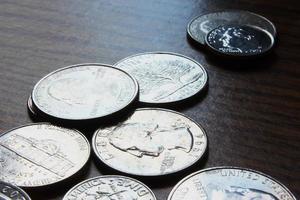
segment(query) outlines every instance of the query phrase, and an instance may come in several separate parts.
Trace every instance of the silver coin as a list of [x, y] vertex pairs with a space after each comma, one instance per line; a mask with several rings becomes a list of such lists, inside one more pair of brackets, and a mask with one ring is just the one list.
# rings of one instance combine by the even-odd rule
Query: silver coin
[[33, 104], [31, 95], [30, 95], [27, 101], [27, 105], [28, 111], [29, 111], [31, 116], [36, 117], [38, 116], [36, 109]]
[[36, 123], [22, 126], [11, 130], [5, 133], [0, 135], [0, 181], [8, 182], [23, 187], [33, 187], [44, 186], [59, 182], [68, 178], [76, 173], [84, 166], [88, 159], [90, 154], [90, 147], [86, 138], [78, 131], [59, 127], [43, 123]]
[[260, 172], [248, 169], [232, 167], [217, 167], [215, 168], [211, 168], [196, 172], [188, 176], [179, 182], [173, 189], [169, 195], [168, 200], [205, 200], [209, 199], [214, 200], [241, 200], [243, 199], [247, 200], [251, 199], [260, 200], [296, 200], [292, 193], [283, 185], [271, 177]]
[[205, 46], [205, 39], [207, 34], [214, 29], [220, 26], [229, 24], [244, 25], [248, 25], [260, 28], [268, 32], [275, 38], [277, 33], [274, 25], [271, 21], [264, 17], [260, 15], [251, 12], [245, 11], [236, 11], [224, 11], [211, 13], [199, 16], [193, 19], [188, 25], [187, 30], [188, 34], [192, 39], [201, 44]]
[[146, 53], [134, 55], [126, 58], [113, 65], [126, 71], [136, 78], [140, 87], [140, 94], [139, 98], [140, 102], [154, 104], [163, 104], [181, 101], [195, 95], [203, 89], [207, 83], [207, 74], [204, 68], [199, 63], [192, 59], [182, 55], [172, 53], [160, 52], [154, 52], [150, 53]]
[[134, 179], [128, 177], [112, 175], [105, 176], [101, 176], [92, 178], [84, 181], [80, 183], [75, 186], [64, 196], [63, 200], [93, 200], [97, 199], [110, 200], [156, 200], [156, 198], [152, 191], [144, 184]]
[[211, 50], [220, 55], [235, 57], [249, 57], [260, 56], [265, 54], [273, 48], [274, 44], [274, 40], [272, 35], [262, 29], [250, 26], [240, 25], [225, 25], [217, 28], [208, 33], [206, 37], [206, 43]]
[[30, 197], [20, 188], [11, 184], [4, 182], [0, 181], [0, 200], [30, 200]]
[[129, 119], [114, 126], [97, 130], [93, 137], [93, 150], [99, 159], [108, 166], [124, 173], [142, 176], [159, 176], [174, 173], [184, 169], [196, 163], [205, 153], [207, 146], [207, 137], [202, 127], [191, 119], [177, 112], [165, 109], [151, 108], [145, 108], [143, 109], [137, 109]]
[[116, 113], [129, 105], [136, 99], [138, 91], [138, 83], [128, 74], [121, 70], [108, 65], [98, 64], [78, 64], [80, 65], [69, 66], [50, 73], [36, 84], [32, 93], [32, 99], [34, 104], [37, 109], [45, 114], [59, 119], [72, 120], [88, 120], [101, 118]]

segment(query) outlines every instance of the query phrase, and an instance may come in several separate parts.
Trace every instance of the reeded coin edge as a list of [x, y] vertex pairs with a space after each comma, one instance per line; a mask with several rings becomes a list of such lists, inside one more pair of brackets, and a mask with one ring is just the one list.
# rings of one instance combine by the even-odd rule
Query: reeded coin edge
[[287, 187], [277, 180], [269, 175], [259, 171], [247, 168], [231, 166], [220, 166], [218, 167], [214, 167], [208, 168], [201, 170], [195, 172], [185, 177], [176, 184], [168, 196], [167, 200], [172, 200], [172, 198], [174, 193], [185, 181], [198, 174], [209, 171], [225, 169], [231, 169], [242, 170], [259, 174], [260, 175], [264, 176], [275, 182], [288, 192], [294, 200], [296, 200], [295, 196], [292, 193]]
[[[5, 135], [8, 134], [13, 131], [24, 127], [40, 125], [45, 125], [57, 127], [63, 129], [71, 130], [76, 132], [86, 141], [88, 149], [88, 153], [86, 161], [78, 168], [78, 170], [66, 177], [57, 181], [53, 182], [49, 184], [41, 185], [30, 186], [16, 185], [16, 186], [24, 188], [28, 188], [45, 187], [50, 186], [61, 182], [66, 180], [77, 174], [87, 163], [90, 157], [91, 153], [91, 146], [87, 138], [79, 131], [75, 129], [71, 129], [62, 127], [60, 126], [54, 125], [50, 123], [46, 122], [43, 122], [39, 123], [30, 123], [16, 127], [2, 133], [0, 133], [0, 138]], [[5, 181], [1, 180], [0, 181], [4, 181], [3, 182]]]
[[176, 56], [181, 57], [193, 62], [194, 63], [201, 68], [204, 77], [205, 77], [203, 86], [198, 89], [195, 93], [191, 93], [191, 95], [187, 96], [184, 98], [173, 101], [159, 102], [153, 102], [143, 101], [139, 100], [139, 102], [150, 105], [165, 105], [170, 104], [179, 103], [188, 99], [196, 95], [202, 91], [203, 89], [207, 87], [208, 83], [208, 74], [206, 70], [203, 66], [202, 64], [192, 58], [189, 57], [178, 53], [163, 51], [155, 51], [151, 52], [145, 52], [132, 55], [129, 56], [122, 59], [113, 65], [114, 67], [118, 68], [117, 65], [131, 58], [140, 56], [144, 55], [155, 54], [163, 54]]
[[[77, 64], [68, 66], [61, 68], [58, 69], [49, 73], [38, 81], [35, 85], [32, 91], [31, 96], [33, 105], [40, 111], [43, 115], [52, 117], [53, 118], [61, 120], [74, 121], [74, 122], [79, 121], [83, 121], [99, 119], [115, 114], [124, 109], [130, 105], [137, 99], [139, 90], [139, 86], [138, 83], [135, 78], [125, 71], [123, 70], [108, 64], [96, 63], [79, 63], [81, 64]], [[117, 70], [123, 73], [129, 77], [132, 81], [135, 87], [135, 89], [134, 93], [132, 97], [125, 106], [110, 113], [106, 115], [81, 119], [79, 118], [63, 118], [59, 116], [53, 115], [46, 112], [41, 108], [38, 105], [35, 101], [35, 92], [40, 83], [52, 75], [65, 70], [68, 69], [78, 67], [89, 66], [89, 65], [116, 69]]]
[[0, 184], [1, 183], [4, 185], [6, 185], [20, 192], [21, 192], [21, 193], [26, 199], [24, 200], [31, 200], [31, 199], [27, 193], [21, 188], [17, 186], [10, 183], [6, 182], [0, 180]]
[[[258, 57], [266, 54], [271, 50], [272, 50], [275, 44], [275, 40], [271, 33], [257, 26], [247, 25], [228, 24], [224, 25], [223, 25], [216, 27], [217, 28], [211, 30], [206, 36], [205, 38], [205, 42], [208, 48], [213, 52], [219, 55], [234, 57], [239, 58], [247, 58]], [[266, 47], [262, 52], [258, 53], [244, 54], [237, 54], [228, 52], [224, 52], [219, 50], [214, 47], [208, 42], [208, 38], [211, 33], [217, 29], [221, 28], [222, 27], [227, 27], [225, 26], [243, 27], [249, 27], [260, 31], [267, 35], [271, 41], [267, 49]]]
[[96, 179], [107, 178], [119, 178], [128, 179], [142, 185], [144, 187], [150, 192], [154, 199], [155, 200], [156, 200], [156, 197], [154, 193], [148, 186], [141, 182], [133, 178], [119, 175], [102, 175], [104, 176], [99, 176], [87, 179], [77, 184], [70, 189], [64, 196], [62, 200], [66, 200], [67, 196], [75, 189], [79, 186], [85, 183]]
[[151, 177], [155, 177], [164, 176], [177, 173], [181, 171], [185, 170], [192, 166], [201, 160], [206, 153], [208, 148], [208, 142], [209, 144], [208, 138], [206, 132], [202, 126], [197, 122], [191, 118], [182, 113], [168, 109], [162, 108], [154, 108], [148, 107], [150, 108], [139, 108], [134, 111], [132, 115], [136, 112], [139, 111], [151, 110], [155, 110], [167, 112], [171, 112], [171, 113], [180, 115], [181, 116], [186, 118], [192, 122], [199, 128], [200, 128], [203, 133], [204, 136], [206, 141], [205, 145], [204, 150], [201, 154], [198, 159], [186, 166], [182, 168], [175, 170], [174, 171], [162, 174], [144, 174], [129, 172], [125, 171], [121, 169], [117, 169], [117, 168], [105, 162], [101, 157], [97, 150], [96, 143], [96, 137], [99, 131], [99, 129], [96, 130], [93, 135], [92, 140], [92, 148], [94, 153], [100, 161], [108, 167], [120, 172], [123, 173], [134, 176]]
[[[201, 15], [199, 15], [193, 18], [192, 19], [188, 24], [187, 26], [187, 30], [188, 36], [192, 38], [193, 40], [202, 45], [206, 45], [206, 35], [205, 38], [204, 43], [201, 42], [196, 38], [194, 36], [191, 32], [190, 30], [190, 26], [191, 26], [193, 22], [199, 18], [212, 14], [225, 13], [227, 12], [228, 13], [232, 12], [237, 13], [243, 13], [251, 15], [253, 15], [264, 20], [270, 24], [274, 32], [274, 34], [272, 34], [270, 33], [274, 39], [274, 41], [277, 37], [277, 31], [276, 27], [272, 21], [271, 21], [267, 18], [261, 15], [250, 11], [242, 10], [228, 9], [224, 9], [226, 10], [222, 10], [213, 12], [207, 12]], [[268, 32], [267, 29], [266, 31]]]

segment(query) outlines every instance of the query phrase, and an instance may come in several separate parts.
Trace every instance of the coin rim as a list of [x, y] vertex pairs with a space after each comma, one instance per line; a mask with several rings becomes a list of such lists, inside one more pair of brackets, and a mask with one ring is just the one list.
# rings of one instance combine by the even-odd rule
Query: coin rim
[[[245, 25], [225, 24], [227, 25], [222, 25], [217, 27], [214, 29], [213, 29], [206, 34], [205, 41], [207, 47], [213, 52], [219, 55], [224, 56], [239, 58], [247, 58], [258, 57], [264, 55], [270, 51], [271, 50], [272, 50], [275, 44], [275, 40], [271, 33], [257, 26]], [[223, 27], [230, 27], [228, 26], [241, 27], [246, 27], [254, 29], [262, 32], [268, 36], [271, 41], [267, 48], [265, 48], [265, 50], [259, 53], [247, 54], [237, 54], [224, 52], [219, 50], [214, 47], [208, 42], [208, 38], [210, 34], [214, 31]]]
[[[24, 200], [31, 200], [30, 196], [21, 188], [17, 186], [10, 183], [6, 182], [0, 180], [0, 185], [2, 183], [3, 184], [13, 188], [21, 193], [26, 199]], [[11, 198], [10, 196], [9, 198]]]
[[118, 178], [129, 179], [133, 181], [138, 183], [147, 189], [151, 194], [154, 198], [153, 200], [156, 200], [156, 197], [154, 193], [148, 186], [141, 182], [136, 179], [133, 178], [120, 175], [101, 175], [103, 176], [98, 176], [94, 177], [84, 180], [81, 182], [77, 184], [67, 191], [67, 192], [64, 196], [62, 200], [68, 200], [66, 199], [65, 199], [75, 188], [83, 184], [83, 183], [91, 181], [95, 179], [108, 178], [114, 178], [114, 177]]
[[[139, 108], [135, 110], [131, 116], [136, 112], [138, 111], [157, 110], [167, 112], [171, 112], [171, 113], [179, 115], [186, 118], [195, 124], [202, 131], [206, 141], [204, 149], [200, 155], [198, 159], [195, 160], [191, 163], [183, 167], [176, 170], [171, 171], [167, 173], [159, 174], [144, 174], [131, 172], [125, 171], [121, 169], [117, 169], [116, 167], [109, 164], [103, 160], [98, 152], [96, 145], [96, 136], [98, 135], [99, 129], [96, 130], [93, 135], [91, 142], [93, 151], [97, 158], [99, 160], [104, 164], [110, 168], [122, 173], [135, 176], [148, 177], [157, 177], [164, 176], [177, 173], [181, 171], [185, 170], [191, 167], [202, 159], [206, 153], [208, 149], [208, 143], [209, 143], [207, 134], [203, 127], [197, 122], [191, 118], [182, 113], [173, 110], [162, 108], [153, 108], [150, 107], [146, 108]], [[127, 120], [123, 121], [124, 122]]]
[[32, 117], [37, 117], [38, 115], [39, 114], [35, 111], [34, 110], [32, 99], [31, 95], [29, 95], [27, 102], [27, 109], [30, 115], [34, 116]]
[[[91, 153], [91, 146], [88, 140], [84, 135], [84, 134], [79, 131], [76, 129], [65, 128], [65, 127], [54, 125], [50, 123], [46, 122], [42, 122], [40, 123], [30, 123], [13, 128], [6, 131], [2, 133], [0, 133], [0, 138], [5, 135], [8, 134], [13, 131], [26, 127], [41, 125], [45, 125], [57, 127], [62, 129], [66, 129], [71, 130], [78, 133], [82, 138], [86, 141], [88, 149], [88, 154], [85, 162], [83, 162], [82, 166], [79, 167], [78, 170], [66, 177], [57, 181], [53, 182], [49, 184], [38, 185], [32, 186], [19, 185], [15, 184], [16, 186], [24, 188], [29, 188], [44, 187], [51, 186], [51, 185], [59, 183], [70, 178], [74, 175], [78, 173], [87, 163], [89, 160]], [[0, 179], [0, 181], [4, 181]]]
[[242, 170], [250, 172], [253, 172], [266, 177], [275, 182], [279, 185], [284, 189], [285, 189], [290, 196], [295, 200], [296, 200], [295, 196], [293, 194], [287, 187], [277, 180], [269, 175], [266, 174], [262, 172], [248, 168], [239, 167], [233, 166], [219, 166], [217, 167], [212, 167], [204, 169], [194, 172], [191, 174], [185, 177], [176, 184], [172, 189], [167, 198], [167, 200], [172, 200], [174, 193], [183, 183], [192, 177], [198, 174], [209, 171], [225, 169], [231, 169]]
[[[35, 85], [31, 93], [32, 101], [33, 105], [44, 115], [52, 117], [52, 118], [76, 122], [77, 121], [87, 121], [91, 120], [100, 119], [113, 115], [124, 109], [130, 105], [137, 99], [139, 91], [139, 86], [137, 81], [135, 78], [125, 71], [108, 64], [98, 63], [81, 63], [79, 64], [71, 65], [64, 67], [58, 69], [49, 73], [38, 81]], [[95, 66], [108, 68], [112, 68], [121, 72], [128, 76], [132, 81], [135, 87], [134, 89], [132, 98], [130, 99], [126, 105], [110, 113], [103, 115], [94, 117], [82, 118], [68, 118], [50, 114], [46, 112], [41, 108], [39, 106], [35, 101], [35, 92], [40, 83], [52, 75], [71, 68], [81, 67], [85, 67], [83, 66]]]
[[274, 40], [277, 38], [277, 31], [276, 27], [272, 21], [271, 21], [267, 18], [259, 14], [249, 11], [245, 10], [229, 9], [224, 9], [226, 10], [222, 10], [213, 12], [207, 12], [201, 15], [195, 16], [197, 17], [192, 18], [188, 24], [186, 29], [187, 29], [188, 36], [190, 37], [199, 44], [205, 46], [206, 44], [206, 37], [208, 34], [205, 35], [204, 39], [204, 43], [201, 42], [197, 39], [194, 36], [191, 32], [190, 29], [190, 27], [195, 20], [199, 18], [203, 17], [207, 15], [221, 13], [244, 13], [249, 15], [253, 15], [264, 20], [270, 24], [273, 29], [274, 33], [275, 34], [270, 33], [268, 30], [264, 30], [266, 31], [270, 34], [271, 34]]
[[[187, 60], [191, 61], [197, 65], [198, 66], [199, 66], [203, 73], [205, 77], [204, 84], [195, 92], [181, 99], [180, 99], [173, 101], [160, 102], [142, 101], [140, 100], [141, 94], [139, 94], [139, 99], [137, 100], [141, 103], [143, 103], [149, 105], [160, 105], [164, 106], [170, 104], [179, 103], [184, 101], [188, 99], [193, 97], [198, 94], [204, 89], [207, 87], [208, 83], [208, 74], [206, 70], [201, 63], [190, 57], [177, 53], [165, 51], [154, 51], [150, 52], [145, 52], [131, 55], [122, 59], [114, 64], [113, 66], [117, 68], [118, 68], [117, 65], [118, 65], [126, 60], [136, 57], [144, 55], [153, 54], [163, 54], [175, 56], [187, 59]], [[135, 77], [134, 78], [137, 80]]]

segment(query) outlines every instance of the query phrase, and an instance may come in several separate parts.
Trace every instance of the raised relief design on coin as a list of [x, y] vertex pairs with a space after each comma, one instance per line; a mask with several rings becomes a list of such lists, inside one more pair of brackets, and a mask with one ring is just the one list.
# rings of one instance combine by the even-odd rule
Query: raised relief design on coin
[[247, 26], [225, 25], [227, 26], [221, 26], [213, 30], [207, 34], [206, 40], [208, 45], [211, 49], [215, 51], [226, 55], [239, 56], [252, 56], [262, 54], [266, 52], [271, 49], [274, 43], [271, 36], [267, 33], [262, 30], [253, 27]]
[[178, 54], [153, 52], [154, 53], [148, 53], [140, 54], [128, 57], [115, 64], [116, 67], [125, 70], [138, 80], [140, 88], [140, 101], [145, 103], [160, 104], [180, 101], [188, 98], [196, 94], [202, 90], [207, 83], [207, 74], [204, 68], [198, 63], [190, 58]]
[[102, 176], [89, 179], [82, 182], [75, 186], [64, 196], [63, 200], [96, 200], [94, 199], [101, 200], [156, 200], [155, 196], [151, 190], [147, 186], [140, 182], [134, 179], [128, 177], [108, 175], [109, 176]]
[[[124, 123], [110, 131], [120, 135], [116, 137], [109, 138], [109, 143], [116, 148], [133, 155], [138, 157], [149, 156], [157, 157], [166, 150], [170, 151], [174, 149], [181, 150], [187, 153], [191, 152], [192, 146], [193, 136], [189, 129], [190, 127], [186, 124], [175, 124], [179, 121], [177, 121], [169, 127], [159, 126], [158, 124], [150, 123], [141, 123], [143, 124], [135, 123]], [[132, 130], [141, 130], [141, 132], [128, 132]], [[169, 139], [172, 138], [172, 140]]]
[[240, 25], [246, 25], [258, 27], [271, 34], [274, 39], [276, 36], [276, 29], [273, 23], [264, 17], [254, 13], [246, 11], [237, 11], [231, 10], [233, 11], [227, 11], [215, 12], [196, 17], [188, 24], [187, 31], [190, 37], [197, 42], [205, 46], [205, 39], [207, 34], [214, 29], [220, 26], [231, 24]]
[[216, 200], [214, 199], [223, 200], [247, 200], [251, 199], [260, 200], [296, 200], [295, 198], [287, 188], [277, 181], [270, 177], [262, 173], [248, 169], [229, 167], [218, 167], [216, 168], [212, 168], [193, 173], [185, 178], [177, 184], [169, 195], [168, 200], [205, 200], [209, 199]]
[[0, 181], [0, 200], [30, 200], [30, 197], [20, 188], [11, 184], [4, 182]]
[[54, 126], [47, 124], [30, 124], [7, 132], [0, 136], [0, 152], [2, 163], [0, 166], [0, 180], [18, 185], [24, 187], [32, 187], [48, 185], [65, 179], [71, 176], [81, 169], [88, 160], [90, 152], [90, 147], [88, 141], [81, 133], [77, 131]]
[[123, 109], [135, 100], [138, 90], [138, 86], [135, 80], [125, 72], [107, 65], [97, 64], [80, 64], [60, 69], [51, 73], [39, 81], [34, 88], [32, 95], [32, 100], [35, 107], [47, 115], [61, 119], [74, 120], [82, 120], [100, 118], [114, 113]]
[[162, 109], [137, 109], [129, 119], [115, 126], [97, 130], [93, 138], [93, 148], [99, 159], [107, 165], [117, 170], [130, 174], [145, 176], [155, 176], [168, 174], [177, 172], [190, 166], [200, 159], [203, 155], [207, 146], [207, 138], [205, 133], [201, 126], [196, 123], [192, 120], [179, 113], [173, 111]]

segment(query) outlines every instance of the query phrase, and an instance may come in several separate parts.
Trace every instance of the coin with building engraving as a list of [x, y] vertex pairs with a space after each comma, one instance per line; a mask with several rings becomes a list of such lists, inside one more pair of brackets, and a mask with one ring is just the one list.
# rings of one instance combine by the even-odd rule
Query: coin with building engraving
[[126, 120], [114, 126], [98, 129], [93, 136], [93, 149], [97, 157], [106, 165], [118, 171], [129, 174], [143, 176], [157, 176], [169, 174], [177, 172], [189, 167], [201, 159], [204, 154], [207, 147], [207, 137], [202, 127], [197, 123], [183, 114], [170, 110], [155, 108], [138, 109]]
[[[30, 200], [30, 197], [20, 188], [14, 185], [4, 182], [0, 181], [0, 200]], [[1, 157], [0, 160], [1, 162]]]
[[112, 175], [108, 175], [106, 176], [101, 176], [92, 178], [84, 181], [78, 184], [68, 191], [68, 193], [64, 196], [63, 200], [96, 200], [94, 199], [105, 200], [157, 200], [154, 194], [147, 186], [140, 182], [132, 178], [122, 176]]
[[206, 38], [206, 42], [209, 48], [216, 53], [223, 55], [231, 56], [236, 57], [249, 57], [262, 55], [266, 53], [271, 50], [274, 45], [274, 40], [272, 36], [267, 32], [263, 30], [256, 27], [249, 26], [243, 25], [225, 25], [217, 28], [208, 33]]
[[247, 11], [231, 10], [229, 11], [223, 11], [210, 13], [196, 17], [188, 24], [187, 30], [188, 36], [190, 36], [193, 40], [202, 45], [206, 45], [205, 40], [207, 34], [214, 29], [220, 26], [231, 24], [242, 25], [247, 25], [251, 26], [258, 27], [268, 32], [275, 38], [277, 34], [275, 25], [271, 21], [264, 17], [255, 13], [249, 12]]
[[168, 200], [244, 200], [248, 200], [252, 199], [259, 200], [296, 200], [292, 193], [282, 184], [273, 178], [260, 172], [249, 169], [233, 167], [216, 167], [202, 170], [194, 173], [181, 180], [173, 189], [169, 195]]
[[138, 83], [129, 74], [121, 70], [108, 65], [100, 64], [79, 64], [60, 69], [49, 74], [40, 80], [35, 86], [32, 93], [32, 100], [34, 105], [39, 111], [45, 115], [64, 120], [89, 120], [102, 118], [114, 114], [128, 106], [136, 99], [138, 92]]
[[34, 124], [29, 124], [11, 130], [0, 135], [0, 181], [8, 182], [21, 187], [36, 187], [50, 185], [66, 179], [78, 172], [85, 164], [88, 161], [90, 153], [90, 147], [87, 139], [79, 131], [55, 126], [44, 123], [38, 123]]
[[193, 96], [201, 91], [206, 86], [208, 77], [206, 72], [202, 65], [194, 60], [185, 56], [173, 53], [159, 52], [154, 52], [150, 53], [146, 53], [134, 55], [126, 58], [113, 65], [126, 71], [136, 78], [140, 87], [139, 101], [144, 103], [153, 104], [164, 104], [178, 102]]

